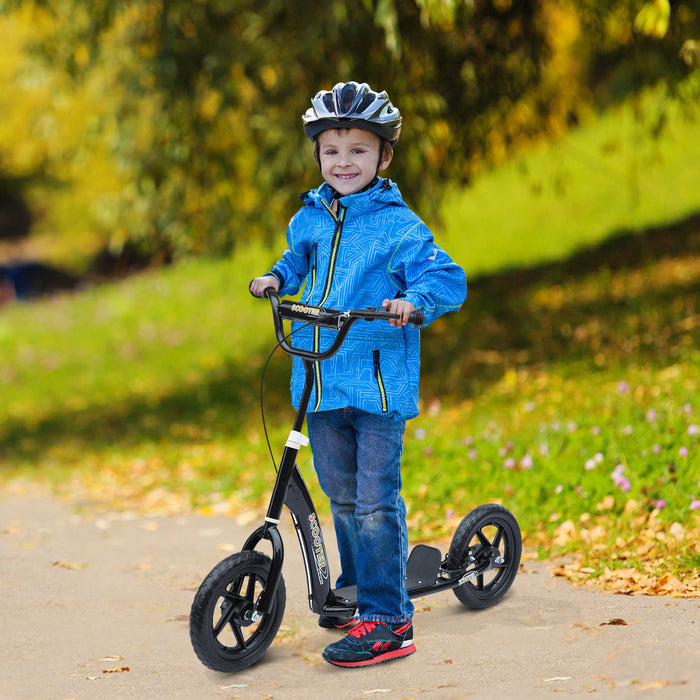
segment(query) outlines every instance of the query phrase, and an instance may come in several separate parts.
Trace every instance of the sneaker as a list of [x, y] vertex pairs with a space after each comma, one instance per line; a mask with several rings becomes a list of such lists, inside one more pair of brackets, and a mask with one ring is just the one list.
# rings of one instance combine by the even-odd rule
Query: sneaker
[[334, 665], [344, 667], [361, 667], [409, 655], [414, 652], [412, 622], [392, 624], [372, 621], [363, 621], [349, 631], [345, 638], [326, 647], [323, 653], [323, 659]]
[[347, 630], [359, 622], [357, 616], [350, 616], [338, 617], [326, 615], [320, 615], [319, 618], [318, 623], [320, 627], [328, 629], [336, 629]]

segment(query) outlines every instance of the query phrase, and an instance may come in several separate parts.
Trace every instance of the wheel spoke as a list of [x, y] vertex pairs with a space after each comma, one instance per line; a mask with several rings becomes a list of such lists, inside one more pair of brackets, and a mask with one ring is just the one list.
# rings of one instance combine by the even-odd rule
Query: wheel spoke
[[214, 636], [218, 638], [219, 635], [223, 629], [230, 621], [233, 614], [234, 607], [229, 601], [225, 611], [222, 605], [222, 612], [221, 616], [218, 621], [213, 630]]
[[495, 548], [499, 549], [501, 544], [502, 539], [504, 530], [502, 526], [498, 526], [498, 530], [493, 542], [492, 546]]
[[253, 574], [249, 575], [247, 589], [245, 595], [245, 600], [249, 603], [254, 603], [254, 595], [256, 582], [256, 578]]
[[488, 538], [484, 535], [483, 531], [481, 529], [476, 532], [476, 536], [481, 544], [485, 547], [490, 547], [491, 543]]
[[233, 621], [231, 621], [230, 625], [239, 647], [242, 649], [247, 649], [247, 643], [242, 633], [241, 626]]

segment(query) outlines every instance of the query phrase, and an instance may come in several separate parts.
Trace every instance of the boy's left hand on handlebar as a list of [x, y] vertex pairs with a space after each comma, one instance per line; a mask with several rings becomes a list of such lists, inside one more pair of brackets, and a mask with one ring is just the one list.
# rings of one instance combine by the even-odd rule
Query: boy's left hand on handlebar
[[400, 328], [408, 323], [409, 316], [415, 310], [415, 306], [412, 303], [400, 298], [396, 298], [394, 299], [386, 299], [381, 303], [384, 309], [391, 313], [399, 315], [399, 319], [392, 319], [389, 321], [390, 325]]

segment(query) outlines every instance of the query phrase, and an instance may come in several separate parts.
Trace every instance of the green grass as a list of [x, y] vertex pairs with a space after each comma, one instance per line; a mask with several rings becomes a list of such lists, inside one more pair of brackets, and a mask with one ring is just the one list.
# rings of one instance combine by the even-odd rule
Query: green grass
[[[698, 387], [700, 383], [700, 222], [696, 188], [675, 186], [678, 208], [661, 199], [646, 214], [627, 217], [611, 203], [578, 229], [561, 224], [572, 201], [550, 198], [546, 208], [532, 192], [532, 175], [517, 177], [517, 168], [486, 176], [474, 192], [485, 192], [491, 179], [502, 184], [467, 216], [472, 234], [464, 239], [448, 232], [445, 246], [469, 269], [469, 297], [461, 313], [442, 318], [423, 333], [423, 415], [408, 425], [404, 469], [406, 499], [412, 536], [442, 538], [476, 504], [498, 500], [515, 512], [528, 544], [546, 554], [574, 552], [589, 575], [603, 575], [605, 567], [674, 572], [688, 577], [700, 567], [699, 534], [700, 454]], [[42, 479], [70, 498], [108, 507], [170, 512], [193, 507], [245, 515], [265, 502], [273, 477], [258, 411], [260, 374], [273, 343], [269, 309], [246, 293], [248, 280], [277, 256], [253, 245], [229, 261], [195, 260], [75, 294], [0, 309], [0, 478], [4, 481]], [[264, 397], [273, 446], [283, 444], [292, 418], [288, 400], [289, 359], [277, 353], [268, 370]], [[561, 156], [556, 149], [525, 160], [519, 171], [550, 173]], [[299, 461], [320, 507], [329, 512], [314, 480], [308, 449]], [[477, 231], [483, 234], [482, 254], [472, 256]], [[683, 165], [667, 161], [667, 179]]]
[[639, 104], [624, 104], [605, 114], [593, 124], [572, 130], [554, 143], [542, 144], [503, 167], [477, 177], [469, 189], [449, 192], [442, 211], [445, 225], [439, 239], [449, 251], [456, 250], [458, 260], [471, 275], [495, 272], [508, 267], [521, 267], [560, 259], [580, 249], [595, 245], [617, 234], [675, 222], [700, 210], [700, 190], [697, 186], [697, 164], [700, 159], [699, 110], [684, 108], [666, 98], [662, 89], [640, 98]]

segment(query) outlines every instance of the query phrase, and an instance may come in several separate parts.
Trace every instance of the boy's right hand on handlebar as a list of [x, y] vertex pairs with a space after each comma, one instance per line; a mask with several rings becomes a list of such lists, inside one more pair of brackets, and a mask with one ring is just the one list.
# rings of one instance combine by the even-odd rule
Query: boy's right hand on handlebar
[[278, 291], [279, 289], [279, 279], [274, 275], [264, 275], [266, 276], [257, 277], [252, 280], [249, 285], [249, 290], [252, 295], [259, 298], [263, 297], [265, 289], [271, 287]]

